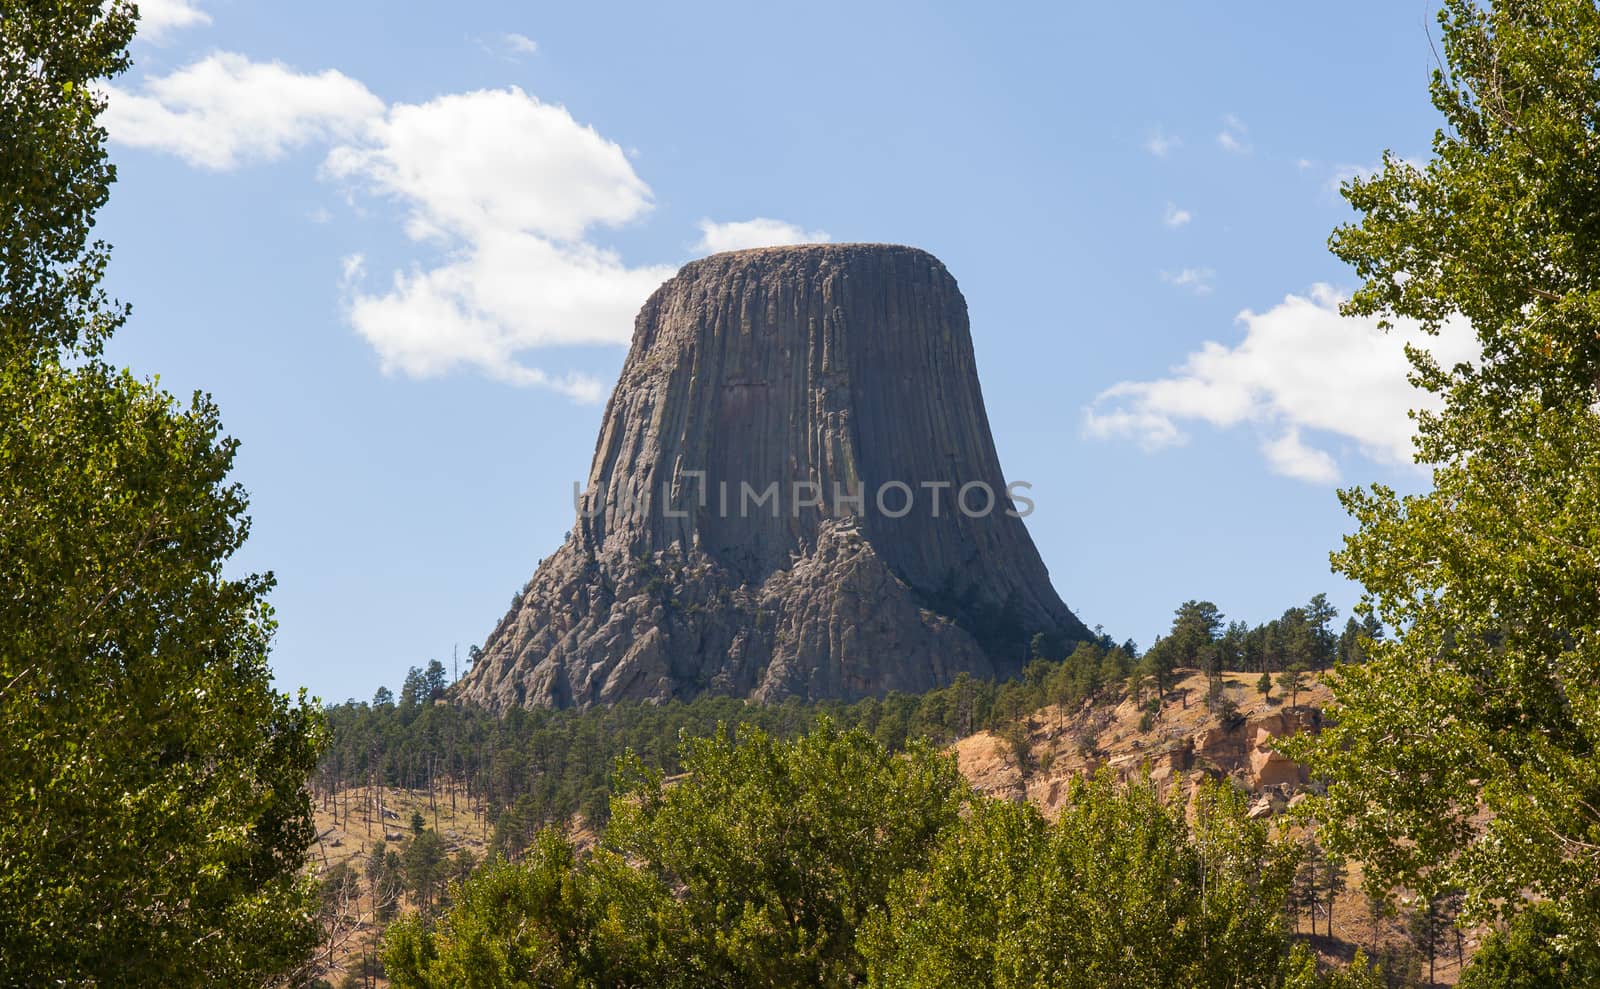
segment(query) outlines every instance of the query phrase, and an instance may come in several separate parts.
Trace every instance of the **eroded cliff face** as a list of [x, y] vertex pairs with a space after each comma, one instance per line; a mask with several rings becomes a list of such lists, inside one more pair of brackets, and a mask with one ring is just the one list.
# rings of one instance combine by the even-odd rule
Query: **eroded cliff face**
[[1148, 769], [1154, 782], [1164, 786], [1182, 781], [1190, 794], [1202, 779], [1229, 779], [1252, 797], [1251, 817], [1278, 814], [1304, 790], [1318, 791], [1305, 768], [1277, 750], [1276, 742], [1301, 732], [1319, 732], [1333, 700], [1330, 688], [1314, 676], [1299, 690], [1293, 707], [1283, 697], [1262, 695], [1256, 688], [1256, 674], [1222, 673], [1223, 694], [1233, 705], [1231, 716], [1216, 713], [1204, 701], [1211, 683], [1200, 671], [1175, 671], [1176, 680], [1154, 708], [1144, 694], [1110, 692], [1069, 709], [1052, 706], [1024, 715], [1005, 731], [978, 731], [951, 746], [962, 774], [982, 793], [1015, 801], [1029, 800], [1054, 819], [1068, 798], [1070, 781], [1108, 768], [1124, 781], [1136, 779]]
[[1062, 646], [1089, 634], [1057, 597], [1000, 471], [979, 388], [964, 299], [944, 265], [924, 251], [886, 245], [809, 245], [728, 253], [690, 263], [651, 296], [637, 319], [632, 347], [605, 415], [578, 520], [567, 542], [540, 566], [518, 603], [493, 630], [461, 688], [464, 698], [487, 705], [584, 706], [627, 699], [679, 697], [710, 690], [771, 701], [790, 696], [848, 698], [937, 687], [963, 671], [984, 678], [1020, 669], [1029, 639], [1040, 631]]

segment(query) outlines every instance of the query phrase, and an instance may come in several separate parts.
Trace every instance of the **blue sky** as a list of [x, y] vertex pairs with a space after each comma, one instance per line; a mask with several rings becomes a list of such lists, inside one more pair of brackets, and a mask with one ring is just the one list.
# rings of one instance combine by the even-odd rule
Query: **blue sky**
[[1401, 339], [1332, 312], [1355, 277], [1325, 250], [1328, 233], [1351, 215], [1335, 192], [1339, 178], [1373, 166], [1384, 149], [1422, 160], [1437, 121], [1425, 98], [1433, 4], [1406, 2], [994, 6], [882, 4], [394, 4], [148, 0], [132, 72], [115, 82], [107, 121], [120, 178], [97, 230], [116, 246], [109, 286], [135, 309], [110, 354], [179, 393], [211, 391], [241, 447], [236, 474], [252, 494], [253, 534], [238, 566], [278, 575], [277, 680], [335, 701], [397, 683], [406, 668], [482, 641], [520, 586], [572, 525], [571, 482], [586, 476], [601, 411], [644, 295], [680, 264], [714, 249], [800, 239], [907, 242], [940, 256], [965, 292], [992, 426], [1008, 478], [1034, 484], [1031, 530], [1063, 599], [1088, 623], [1147, 645], [1184, 598], [1211, 598], [1230, 617], [1258, 623], [1324, 589], [1346, 610], [1358, 592], [1330, 573], [1327, 556], [1350, 526], [1334, 495], [1340, 485], [1378, 481], [1415, 489], [1425, 478], [1407, 462]]

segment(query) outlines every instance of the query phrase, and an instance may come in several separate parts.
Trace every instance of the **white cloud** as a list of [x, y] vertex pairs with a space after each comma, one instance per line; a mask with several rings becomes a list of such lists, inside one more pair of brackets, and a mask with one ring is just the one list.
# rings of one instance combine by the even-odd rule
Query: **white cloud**
[[1428, 349], [1446, 366], [1476, 358], [1476, 341], [1465, 322], [1451, 322], [1437, 339], [1404, 322], [1387, 334], [1372, 320], [1343, 317], [1337, 310], [1341, 299], [1329, 286], [1318, 284], [1307, 297], [1292, 295], [1262, 314], [1245, 310], [1238, 318], [1245, 328], [1245, 338], [1233, 348], [1209, 341], [1164, 379], [1121, 382], [1102, 392], [1084, 413], [1085, 433], [1101, 438], [1128, 438], [1151, 450], [1185, 443], [1184, 422], [1203, 422], [1222, 429], [1250, 423], [1270, 436], [1261, 449], [1275, 472], [1317, 483], [1332, 483], [1340, 472], [1330, 452], [1307, 445], [1301, 431], [1318, 431], [1354, 442], [1366, 457], [1386, 465], [1411, 462], [1413, 428], [1408, 410], [1435, 407], [1435, 399], [1409, 385], [1405, 344]]
[[1206, 295], [1212, 291], [1215, 272], [1209, 268], [1184, 268], [1177, 272], [1162, 272], [1161, 277], [1163, 281], [1173, 286], [1186, 289], [1197, 295]]
[[364, 85], [334, 70], [305, 75], [276, 62], [257, 63], [240, 54], [220, 52], [164, 77], [146, 79], [138, 93], [107, 86], [109, 104], [103, 120], [113, 142], [175, 154], [194, 166], [216, 170], [229, 170], [246, 161], [276, 159], [289, 150], [312, 142], [353, 135], [382, 116], [383, 104]]
[[502, 382], [551, 386], [582, 401], [603, 399], [605, 388], [591, 377], [553, 377], [520, 361], [519, 354], [528, 349], [567, 344], [626, 344], [635, 314], [650, 292], [674, 272], [672, 268], [627, 268], [614, 254], [585, 245], [560, 245], [530, 234], [504, 230], [464, 247], [460, 258], [427, 270], [419, 267], [394, 272], [387, 289], [369, 293], [358, 287], [363, 270], [359, 265], [347, 282], [350, 323], [377, 350], [384, 371], [428, 378], [462, 366], [473, 367]]
[[196, 0], [138, 0], [139, 17], [138, 26], [138, 37], [145, 40], [160, 42], [172, 31], [210, 23], [211, 17], [197, 6]]
[[351, 325], [375, 347], [385, 370], [421, 377], [468, 365], [506, 382], [550, 387], [583, 401], [599, 400], [605, 389], [591, 377], [549, 374], [521, 363], [519, 353], [532, 348], [584, 344], [626, 344], [634, 315], [649, 293], [675, 270], [664, 266], [629, 268], [616, 253], [587, 241], [591, 228], [632, 222], [651, 208], [651, 193], [617, 146], [555, 107], [513, 88], [446, 96], [421, 105], [396, 105], [363, 143], [342, 145], [328, 153], [326, 174], [357, 183], [404, 204], [408, 236], [443, 248], [443, 263], [393, 272], [386, 290], [368, 293], [360, 284], [364, 269], [359, 263], [346, 272]]
[[[316, 143], [332, 145], [323, 162], [322, 176], [346, 183], [349, 202], [358, 209], [358, 193], [374, 194], [399, 204], [409, 239], [426, 245], [429, 253], [371, 287], [362, 254], [346, 259], [342, 280], [349, 323], [375, 348], [385, 371], [422, 377], [470, 367], [501, 381], [552, 388], [584, 402], [603, 398], [603, 384], [587, 376], [546, 372], [523, 361], [526, 351], [549, 346], [627, 344], [635, 313], [651, 291], [675, 271], [669, 266], [634, 267], [591, 239], [592, 230], [635, 221], [651, 209], [651, 193], [620, 147], [574, 119], [567, 111], [513, 88], [443, 96], [427, 103], [386, 105], [359, 82], [334, 71], [309, 74], [220, 52], [169, 75], [146, 80], [137, 92], [110, 89], [106, 123], [114, 141], [173, 153], [196, 167], [224, 170]], [[327, 220], [325, 211], [311, 212], [314, 222]]]
[[1183, 144], [1180, 137], [1165, 134], [1160, 128], [1153, 129], [1144, 144], [1145, 149], [1154, 156], [1164, 158]]
[[1241, 119], [1232, 114], [1226, 114], [1223, 119], [1223, 129], [1218, 133], [1217, 140], [1219, 146], [1230, 153], [1243, 155], [1251, 152], [1252, 148], [1248, 140], [1248, 128]]
[[1164, 224], [1171, 228], [1179, 228], [1191, 222], [1194, 217], [1190, 211], [1180, 208], [1173, 204], [1168, 202], [1163, 218]]
[[538, 53], [538, 45], [534, 40], [520, 33], [511, 32], [501, 36], [506, 48], [513, 54], [522, 55], [533, 55]]
[[749, 220], [717, 223], [705, 218], [698, 222], [702, 237], [694, 246], [697, 251], [716, 253], [759, 247], [828, 242], [831, 238], [827, 232], [819, 230], [808, 231], [796, 225], [774, 219], [760, 217]]
[[1299, 428], [1290, 427], [1280, 437], [1263, 442], [1261, 449], [1272, 469], [1282, 475], [1316, 484], [1331, 484], [1337, 482], [1340, 476], [1339, 468], [1333, 457], [1325, 451], [1307, 446], [1301, 441]]
[[476, 235], [515, 228], [559, 240], [574, 240], [595, 224], [614, 226], [638, 218], [652, 206], [650, 189], [634, 172], [620, 147], [572, 118], [563, 107], [544, 103], [514, 87], [444, 96], [424, 104], [395, 104], [384, 120], [369, 128], [365, 142], [338, 146], [329, 153], [325, 168], [336, 178], [357, 178], [408, 206], [408, 233], [415, 239]]

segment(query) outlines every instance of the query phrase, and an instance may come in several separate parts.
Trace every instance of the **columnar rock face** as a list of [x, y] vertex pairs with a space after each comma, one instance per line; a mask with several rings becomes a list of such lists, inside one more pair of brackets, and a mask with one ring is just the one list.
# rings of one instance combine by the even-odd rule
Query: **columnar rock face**
[[691, 262], [653, 294], [637, 318], [632, 348], [606, 411], [577, 522], [566, 543], [540, 566], [519, 600], [492, 632], [461, 688], [464, 698], [497, 708], [515, 705], [579, 706], [623, 700], [681, 697], [709, 690], [766, 700], [860, 696], [933, 688], [964, 672], [977, 677], [1009, 676], [1021, 668], [1030, 638], [1042, 632], [1060, 648], [1089, 634], [1058, 598], [1020, 517], [1027, 504], [1008, 496], [981, 398], [964, 300], [945, 266], [924, 251], [885, 245], [810, 245], [734, 252]]

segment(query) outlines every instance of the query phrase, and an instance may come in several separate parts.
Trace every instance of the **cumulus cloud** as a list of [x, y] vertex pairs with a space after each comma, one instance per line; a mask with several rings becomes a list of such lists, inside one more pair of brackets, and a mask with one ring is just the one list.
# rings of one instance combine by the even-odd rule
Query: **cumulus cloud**
[[139, 0], [138, 38], [159, 42], [163, 41], [172, 31], [210, 23], [210, 16], [199, 7], [195, 0]]
[[1248, 128], [1242, 120], [1233, 114], [1226, 114], [1223, 119], [1223, 127], [1217, 136], [1218, 145], [1228, 152], [1241, 155], [1249, 154], [1252, 149], [1248, 139]]
[[1144, 144], [1144, 148], [1152, 155], [1163, 158], [1183, 145], [1181, 138], [1164, 133], [1160, 128], [1153, 129]]
[[[346, 258], [342, 281], [348, 323], [374, 348], [385, 371], [421, 377], [465, 368], [505, 382], [551, 388], [581, 401], [599, 400], [605, 387], [590, 376], [545, 371], [525, 360], [535, 348], [628, 343], [634, 315], [652, 290], [674, 272], [672, 266], [634, 266], [594, 239], [595, 231], [637, 221], [652, 208], [651, 192], [620, 147], [557, 107], [514, 88], [447, 95], [425, 103], [386, 105], [359, 82], [333, 70], [312, 74], [223, 52], [167, 75], [148, 78], [135, 90], [110, 89], [106, 123], [113, 141], [176, 155], [194, 166], [218, 171], [276, 158], [307, 144], [328, 147], [320, 174], [351, 192], [397, 203], [406, 235], [417, 247], [417, 260], [394, 271], [369, 275], [363, 255]], [[707, 238], [774, 243], [827, 237], [765, 219], [743, 223], [701, 225]]]
[[1176, 272], [1161, 272], [1162, 281], [1174, 286], [1185, 289], [1197, 295], [1208, 295], [1213, 289], [1212, 282], [1216, 274], [1211, 268], [1184, 268]]
[[594, 224], [616, 225], [639, 217], [651, 207], [651, 190], [634, 172], [621, 148], [573, 119], [565, 108], [541, 102], [516, 87], [449, 95], [421, 104], [397, 104], [366, 132], [365, 141], [337, 146], [327, 156], [325, 169], [336, 178], [359, 178], [379, 192], [393, 197], [408, 207], [408, 232], [415, 240], [462, 235], [474, 237], [494, 230], [517, 229], [560, 240], [575, 240]]
[[1191, 222], [1194, 217], [1190, 211], [1178, 207], [1174, 204], [1168, 202], [1163, 218], [1164, 224], [1171, 228], [1179, 228]]
[[775, 219], [758, 217], [750, 220], [719, 223], [706, 219], [700, 220], [701, 239], [694, 245], [697, 252], [714, 253], [760, 247], [810, 243], [822, 243], [830, 241], [830, 234], [820, 230], [808, 231], [796, 225]]
[[1411, 462], [1413, 428], [1408, 410], [1434, 407], [1434, 398], [1409, 384], [1405, 344], [1429, 350], [1446, 366], [1475, 359], [1478, 347], [1470, 329], [1462, 320], [1450, 323], [1436, 339], [1403, 322], [1387, 334], [1373, 320], [1344, 317], [1337, 312], [1341, 297], [1329, 286], [1318, 284], [1305, 296], [1291, 295], [1263, 314], [1247, 310], [1238, 315], [1246, 336], [1234, 347], [1208, 341], [1165, 379], [1121, 382], [1102, 392], [1084, 412], [1085, 433], [1102, 439], [1126, 438], [1150, 450], [1186, 443], [1185, 423], [1200, 422], [1222, 429], [1251, 424], [1268, 437], [1261, 447], [1269, 467], [1278, 473], [1315, 483], [1331, 483], [1339, 478], [1339, 464], [1331, 452], [1309, 445], [1302, 436], [1311, 430], [1353, 442], [1367, 458], [1387, 465]]
[[442, 249], [443, 262], [394, 272], [383, 289], [367, 291], [360, 264], [345, 273], [350, 323], [377, 350], [384, 369], [416, 376], [435, 375], [465, 364], [506, 382], [551, 387], [582, 401], [598, 400], [605, 393], [600, 383], [588, 377], [550, 374], [522, 363], [520, 353], [533, 348], [582, 344], [624, 344], [630, 339], [633, 315], [651, 291], [674, 270], [663, 266], [629, 267], [616, 253], [588, 241], [592, 229], [634, 221], [651, 208], [651, 190], [634, 172], [621, 148], [573, 119], [567, 111], [511, 88], [445, 96], [424, 104], [398, 104], [358, 142], [338, 146], [328, 154], [324, 172], [402, 204], [409, 237]]
[[138, 92], [107, 86], [108, 108], [102, 119], [113, 142], [171, 153], [198, 167], [225, 171], [246, 162], [276, 159], [295, 147], [356, 134], [383, 115], [384, 104], [361, 83], [333, 70], [312, 74], [300, 73], [278, 62], [256, 63], [241, 54], [220, 52], [168, 75], [146, 79]]

